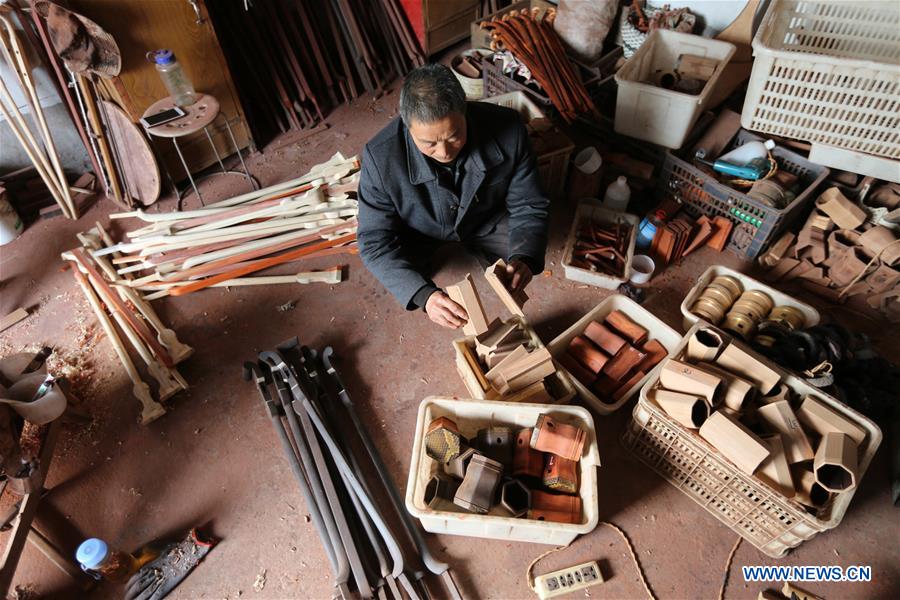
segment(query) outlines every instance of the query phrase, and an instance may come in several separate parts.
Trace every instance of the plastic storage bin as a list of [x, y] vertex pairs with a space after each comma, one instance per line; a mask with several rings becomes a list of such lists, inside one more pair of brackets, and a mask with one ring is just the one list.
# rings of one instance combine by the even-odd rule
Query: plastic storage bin
[[[753, 259], [806, 209], [816, 196], [815, 192], [831, 172], [828, 168], [814, 163], [780, 146], [776, 146], [771, 152], [779, 164], [779, 168], [798, 176], [805, 188], [792, 202], [782, 209], [773, 208], [751, 198], [744, 193], [718, 181], [712, 176], [672, 153], [667, 153], [660, 176], [660, 194], [671, 194], [681, 200], [685, 209], [694, 216], [704, 214], [710, 217], [720, 215], [728, 218], [735, 224], [728, 242], [729, 250], [746, 259]], [[742, 129], [737, 135], [731, 147], [762, 138]]]
[[[576, 210], [569, 236], [566, 242], [562, 262], [566, 278], [605, 289], [615, 289], [622, 283], [628, 281], [631, 271], [631, 263], [633, 258], [639, 218], [633, 215], [610, 210], [603, 207], [595, 200], [582, 200]], [[615, 277], [595, 272], [572, 265], [572, 259], [578, 231], [582, 223], [587, 221], [612, 224], [619, 223], [632, 227], [630, 239], [627, 250], [624, 272], [621, 276]]]
[[[724, 67], [735, 51], [733, 44], [689, 34], [667, 30], [657, 29], [652, 32], [647, 39], [615, 75], [618, 88], [614, 126], [615, 132], [673, 149], [680, 148], [700, 115], [710, 94]], [[697, 55], [719, 60], [719, 65], [699, 95], [687, 94], [653, 85], [652, 81], [656, 73], [673, 71], [678, 58], [683, 54]]]
[[[605, 299], [546, 346], [554, 357], [564, 353], [572, 339], [583, 332], [591, 321], [602, 321], [614, 310], [620, 310], [638, 324], [646, 328], [649, 333], [648, 340], [657, 339], [670, 353], [677, 347], [681, 339], [680, 335], [654, 315], [626, 296], [616, 294]], [[602, 414], [609, 414], [617, 410], [632, 398], [646, 381], [652, 377], [661, 366], [657, 366], [635, 385], [617, 402], [610, 404], [602, 401], [576, 378], [567, 372], [580, 397], [596, 412]]]
[[[582, 407], [469, 400], [429, 397], [421, 402], [418, 413], [405, 501], [408, 512], [419, 520], [427, 532], [557, 545], [568, 545], [579, 535], [592, 531], [599, 522], [598, 491], [596, 468], [600, 466], [598, 447], [593, 419], [588, 411]], [[454, 420], [465, 437], [474, 436], [478, 429], [499, 425], [523, 428], [532, 427], [541, 413], [548, 413], [558, 420], [582, 427], [587, 433], [583, 455], [579, 462], [579, 492], [583, 507], [583, 521], [577, 525], [508, 517], [502, 507], [495, 507], [486, 515], [432, 509], [424, 503], [424, 492], [428, 479], [436, 469], [436, 462], [427, 456], [423, 442], [426, 427], [433, 419], [444, 416]]]
[[[658, 376], [654, 376], [642, 389], [631, 420], [622, 438], [623, 445], [639, 459], [734, 531], [767, 555], [774, 558], [782, 557], [792, 548], [822, 532], [836, 527], [841, 521], [857, 488], [841, 492], [820, 517], [810, 515], [804, 508], [756, 478], [741, 471], [698, 435], [679, 424], [657, 405], [647, 398], [647, 392], [658, 384]], [[795, 392], [802, 395], [810, 395], [854, 422], [866, 431], [866, 438], [859, 449], [859, 480], [860, 482], [882, 440], [881, 430], [870, 420], [828, 395], [785, 372], [759, 355], [748, 350], [753, 355], [781, 373], [783, 381]], [[678, 357], [683, 355], [688, 339], [700, 325], [694, 325], [672, 355]]]
[[895, 2], [773, 0], [752, 42], [755, 57], [741, 118], [744, 128], [788, 138], [792, 138], [900, 160], [900, 12]]
[[688, 331], [695, 323], [705, 320], [691, 312], [690, 309], [703, 291], [712, 281], [716, 277], [723, 275], [733, 277], [739, 280], [744, 290], [758, 290], [767, 294], [773, 301], [775, 306], [781, 306], [785, 305], [795, 307], [803, 313], [806, 321], [805, 328], [812, 327], [820, 322], [820, 314], [816, 309], [747, 275], [721, 265], [711, 265], [702, 275], [688, 293], [681, 305], [681, 312], [683, 316], [683, 328]]
[[[545, 148], [537, 153], [536, 159], [540, 179], [549, 197], [553, 199], [561, 199], [567, 180], [570, 157], [575, 147], [571, 140], [555, 126], [550, 132], [542, 134], [546, 139]], [[520, 91], [516, 91], [492, 96], [481, 99], [480, 101], [507, 107], [518, 111], [526, 124], [535, 119], [546, 117], [543, 111], [524, 93]], [[488, 93], [488, 73], [490, 61], [485, 59], [483, 63], [485, 82], [485, 92]]]

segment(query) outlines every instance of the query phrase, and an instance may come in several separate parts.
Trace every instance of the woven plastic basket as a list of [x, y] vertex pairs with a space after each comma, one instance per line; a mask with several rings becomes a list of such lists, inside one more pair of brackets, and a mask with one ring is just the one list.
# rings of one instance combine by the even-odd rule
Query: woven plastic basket
[[900, 160], [900, 6], [894, 2], [850, 1], [773, 0], [752, 43], [755, 57], [741, 120], [744, 128], [766, 133]]
[[[622, 437], [623, 445], [639, 459], [723, 523], [767, 555], [776, 558], [784, 556], [788, 551], [820, 533], [837, 527], [845, 515], [856, 488], [839, 493], [819, 517], [809, 514], [798, 504], [755, 477], [745, 474], [697, 434], [683, 427], [647, 397], [647, 392], [658, 385], [658, 371], [643, 387], [631, 421]], [[863, 476], [882, 440], [882, 432], [872, 421], [796, 377], [791, 376], [751, 351], [753, 355], [781, 373], [783, 381], [796, 393], [813, 397], [866, 430], [866, 438], [859, 449], [859, 481]], [[697, 324], [690, 330], [670, 356], [677, 358], [683, 356], [687, 341], [701, 325]]]

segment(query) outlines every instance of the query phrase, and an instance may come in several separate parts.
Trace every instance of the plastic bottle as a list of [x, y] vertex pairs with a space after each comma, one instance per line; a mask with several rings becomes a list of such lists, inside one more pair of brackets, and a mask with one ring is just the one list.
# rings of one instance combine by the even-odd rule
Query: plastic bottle
[[639, 224], [637, 237], [635, 241], [635, 247], [640, 250], [646, 250], [650, 247], [658, 229], [662, 227], [666, 216], [664, 211], [659, 210], [652, 214], [645, 217]]
[[161, 49], [147, 54], [147, 58], [154, 64], [161, 78], [169, 93], [174, 99], [177, 106], [182, 107], [190, 106], [196, 102], [197, 96], [191, 82], [184, 72], [181, 66], [176, 60], [174, 53], [167, 49]]
[[775, 147], [775, 142], [771, 140], [766, 140], [765, 142], [751, 141], [735, 148], [729, 152], [717, 158], [717, 161], [721, 161], [737, 165], [745, 165], [758, 158], [767, 158], [769, 151]]
[[631, 192], [625, 176], [619, 176], [616, 180], [608, 186], [604, 196], [603, 205], [609, 209], [621, 212], [625, 211], [630, 200]]
[[135, 557], [126, 552], [111, 548], [104, 541], [97, 538], [90, 538], [81, 543], [76, 552], [76, 560], [80, 563], [83, 570], [98, 579], [102, 578], [116, 582], [125, 582], [140, 568], [140, 564]]

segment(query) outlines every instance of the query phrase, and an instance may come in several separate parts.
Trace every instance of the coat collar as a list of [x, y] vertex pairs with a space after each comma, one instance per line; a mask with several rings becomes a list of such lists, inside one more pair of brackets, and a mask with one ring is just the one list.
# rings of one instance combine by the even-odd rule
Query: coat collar
[[[468, 152], [464, 164], [464, 172], [481, 171], [483, 180], [483, 172], [503, 162], [503, 154], [499, 146], [494, 138], [479, 135], [479, 127], [473, 121], [473, 111], [469, 110], [467, 117], [467, 146]], [[436, 179], [436, 175], [424, 155], [415, 145], [407, 128], [401, 121], [400, 125], [404, 133], [409, 177], [411, 184], [416, 185]]]

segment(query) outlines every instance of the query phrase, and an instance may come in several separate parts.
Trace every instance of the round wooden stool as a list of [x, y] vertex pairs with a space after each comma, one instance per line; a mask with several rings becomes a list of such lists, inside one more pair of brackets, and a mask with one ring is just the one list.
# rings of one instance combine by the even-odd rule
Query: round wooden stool
[[[216, 147], [209, 129], [221, 113], [219, 102], [210, 94], [198, 94], [199, 97], [195, 103], [186, 107], [180, 107], [186, 114], [180, 118], [158, 126], [145, 129], [149, 135], [171, 139], [191, 186], [179, 191], [163, 161], [163, 166], [178, 195], [178, 210], [180, 210], [183, 197], [192, 189], [197, 195], [202, 206], [204, 201], [196, 183], [205, 178], [222, 174], [244, 176], [253, 190], [259, 189], [258, 183], [249, 173], [227, 117], [223, 116], [225, 128], [239, 158], [244, 173], [227, 170]], [[200, 131], [203, 130], [221, 169], [221, 173], [211, 173], [196, 180], [192, 175], [179, 145], [178, 139]], [[175, 107], [174, 97], [169, 96], [154, 103], [142, 114], [145, 118]]]

